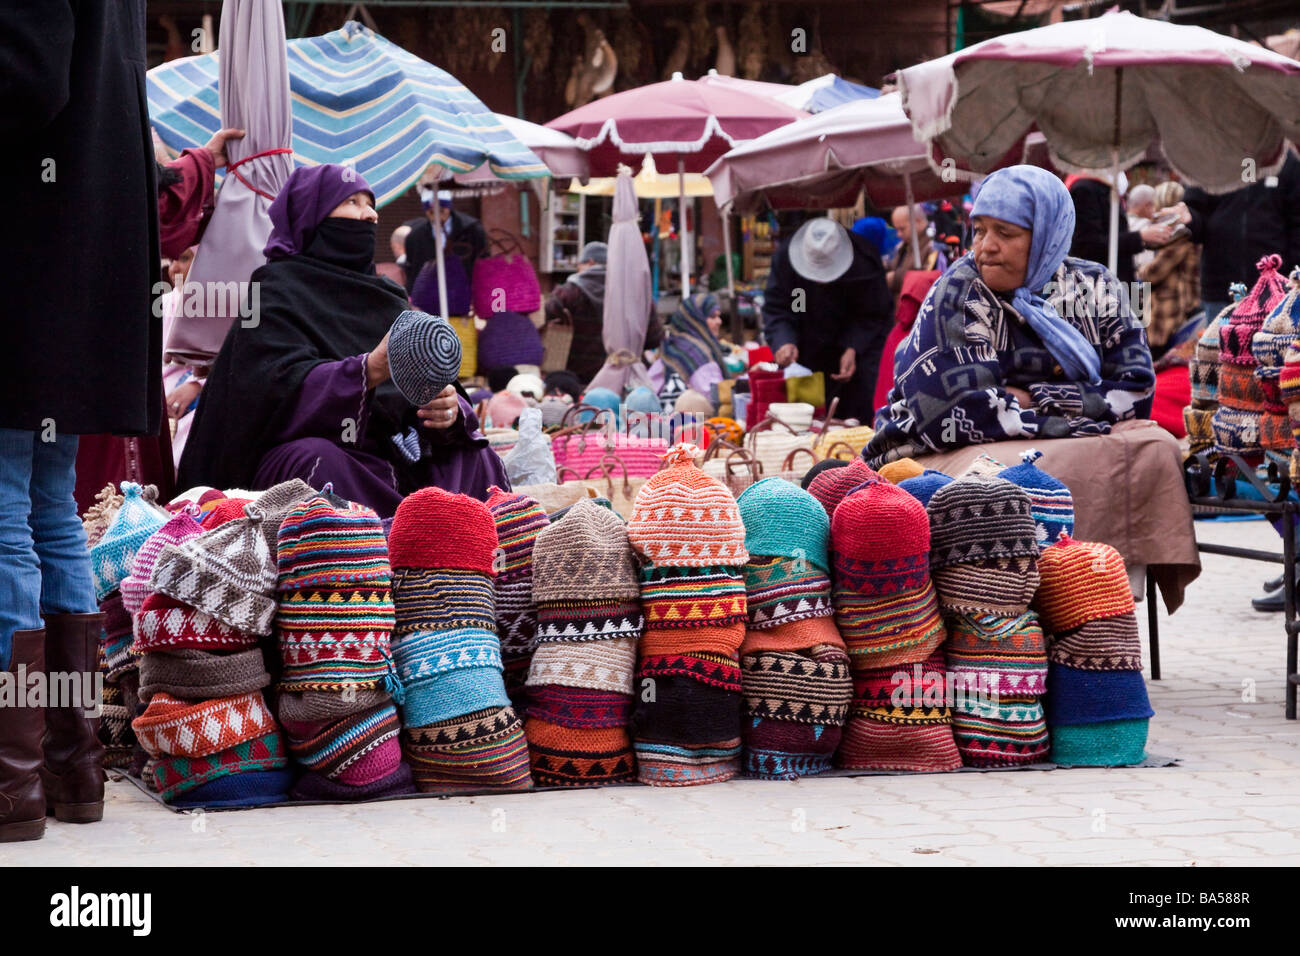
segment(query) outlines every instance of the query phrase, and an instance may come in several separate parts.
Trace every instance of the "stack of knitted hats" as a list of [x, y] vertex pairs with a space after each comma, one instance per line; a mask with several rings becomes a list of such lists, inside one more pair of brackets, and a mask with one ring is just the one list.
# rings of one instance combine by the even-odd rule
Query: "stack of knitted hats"
[[249, 503], [241, 514], [195, 536], [179, 516], [169, 523], [168, 533], [149, 570], [149, 592], [134, 619], [135, 649], [141, 656], [141, 697], [149, 701], [144, 713], [133, 722], [133, 729], [152, 761], [145, 774], [165, 801], [187, 806], [252, 805], [282, 801], [291, 783], [284, 740], [261, 692], [269, 681], [258, 644], [261, 637], [271, 635], [275, 610], [275, 566], [262, 529], [263, 514]]
[[1039, 564], [1042, 581], [1035, 604], [1051, 637], [1046, 718], [1051, 728], [1051, 760], [1064, 765], [1110, 766], [1137, 763], [1144, 759], [1149, 718], [1153, 716], [1141, 671], [1141, 648], [1134, 602], [1123, 558], [1107, 544], [1080, 542], [1064, 537], [1043, 551]]
[[1048, 737], [1040, 700], [1046, 674], [1045, 643], [1035, 615], [1027, 610], [1039, 583], [1038, 560], [1039, 549], [1030, 494], [1005, 478], [970, 474], [936, 490], [927, 507], [931, 528], [930, 568], [949, 630], [948, 665], [962, 690], [953, 703], [953, 730], [964, 762], [969, 766], [988, 767], [1032, 763], [1047, 755]]
[[100, 737], [105, 746], [105, 765], [124, 768], [131, 765], [135, 742], [129, 724], [139, 711], [137, 657], [131, 653], [133, 609], [126, 608], [128, 597], [136, 608], [141, 594], [130, 573], [138, 553], [154, 533], [168, 521], [168, 514], [153, 503], [157, 490], [151, 486], [146, 490], [136, 483], [126, 482], [121, 484], [122, 499], [104, 531], [90, 547], [90, 558], [96, 599], [105, 618], [99, 650], [99, 668], [104, 677]]
[[1254, 375], [1259, 363], [1252, 349], [1252, 341], [1271, 311], [1285, 295], [1285, 284], [1277, 270], [1281, 263], [1280, 256], [1270, 255], [1257, 262], [1260, 275], [1251, 291], [1234, 309], [1220, 335], [1220, 363], [1218, 385], [1218, 405], [1212, 416], [1212, 427], [1215, 445], [1219, 451], [1257, 457], [1262, 455], [1262, 418], [1266, 398], [1260, 380]]
[[635, 760], [628, 728], [633, 701], [637, 646], [644, 627], [636, 566], [621, 517], [586, 498], [567, 509], [562, 518], [538, 535], [533, 550], [533, 593], [538, 615], [537, 643], [528, 678], [529, 715], [525, 725], [534, 779], [541, 786], [584, 786], [631, 780], [635, 775]]
[[741, 760], [741, 684], [739, 651], [745, 637], [747, 616], [745, 583], [742, 571], [748, 559], [744, 528], [736, 502], [724, 484], [701, 471], [695, 464], [696, 446], [678, 443], [665, 455], [665, 468], [647, 480], [635, 499], [627, 536], [643, 562], [640, 587], [647, 628], [641, 640], [638, 673], [639, 698], [632, 726], [640, 782], [658, 786], [698, 785], [729, 779], [739, 773]]
[[506, 693], [493, 585], [498, 547], [497, 526], [486, 504], [470, 497], [427, 487], [407, 497], [397, 509], [389, 535], [389, 550], [394, 570], [394, 595], [397, 614], [394, 653], [405, 695], [402, 705], [403, 749], [414, 771], [416, 788], [422, 792], [491, 789], [526, 789], [532, 786], [524, 728]]
[[852, 693], [848, 659], [842, 639], [834, 625], [828, 549], [831, 525], [821, 504], [808, 492], [780, 478], [769, 478], [752, 485], [738, 499], [749, 559], [744, 569], [749, 624], [741, 650], [741, 680], [744, 699], [743, 764], [746, 775], [772, 779], [793, 779], [829, 770], [842, 733]]
[[1214, 445], [1212, 421], [1214, 410], [1218, 407], [1220, 351], [1221, 336], [1236, 306], [1245, 296], [1247, 289], [1243, 283], [1233, 283], [1229, 291], [1231, 302], [1216, 316], [1207, 317], [1207, 325], [1196, 343], [1194, 355], [1188, 365], [1191, 382], [1191, 402], [1184, 410], [1184, 422], [1188, 433], [1190, 454], [1194, 454], [1211, 449]]
[[1286, 355], [1300, 333], [1300, 267], [1291, 273], [1289, 290], [1270, 311], [1261, 329], [1252, 339], [1251, 348], [1258, 364], [1255, 370], [1264, 398], [1261, 420], [1261, 442], [1266, 454], [1288, 469], [1296, 448], [1288, 415], [1289, 396], [1285, 400], [1281, 393], [1281, 374], [1285, 365]]
[[923, 695], [925, 683], [945, 682], [941, 645], [946, 637], [929, 571], [930, 527], [924, 506], [908, 492], [879, 478], [872, 478], [843, 498], [834, 511], [831, 524], [834, 565], [835, 618], [848, 650], [853, 676], [853, 700], [836, 765], [847, 769], [943, 771], [957, 769], [962, 763], [954, 743], [951, 715], [944, 696]]
[[517, 713], [526, 713], [526, 696], [524, 688], [536, 642], [537, 611], [533, 596], [533, 549], [538, 534], [550, 525], [545, 511], [536, 500], [492, 486], [489, 490], [487, 505], [494, 519], [498, 541], [498, 551], [496, 556], [495, 599], [496, 621], [503, 659], [505, 686]]
[[289, 507], [277, 531], [277, 602], [273, 604], [282, 665], [278, 710], [295, 763], [304, 771], [291, 792], [296, 799], [359, 800], [411, 792], [411, 773], [402, 761], [398, 715], [392, 698], [402, 696], [389, 644], [394, 621], [392, 574], [379, 517], [370, 509], [318, 495]]

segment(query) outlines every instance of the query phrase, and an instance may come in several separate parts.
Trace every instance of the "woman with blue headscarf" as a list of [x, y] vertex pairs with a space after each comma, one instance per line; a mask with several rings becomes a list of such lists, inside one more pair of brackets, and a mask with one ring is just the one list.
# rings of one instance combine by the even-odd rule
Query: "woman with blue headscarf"
[[689, 389], [710, 397], [713, 388], [726, 377], [725, 362], [726, 353], [718, 337], [722, 327], [721, 306], [713, 294], [696, 294], [685, 298], [670, 319], [662, 341], [660, 358], [648, 369], [649, 378], [658, 395], [664, 414], [671, 414], [678, 398]]
[[1152, 362], [1142, 326], [1132, 313], [1125, 290], [1103, 265], [1067, 256], [1074, 229], [1074, 209], [1068, 192], [1057, 176], [1036, 167], [1021, 165], [998, 170], [982, 182], [972, 207], [973, 251], [952, 264], [929, 291], [912, 329], [895, 354], [895, 382], [886, 407], [877, 413], [877, 433], [862, 454], [872, 466], [960, 446], [1026, 438], [1059, 438], [1108, 433], [1113, 422], [1148, 415], [1154, 387]]

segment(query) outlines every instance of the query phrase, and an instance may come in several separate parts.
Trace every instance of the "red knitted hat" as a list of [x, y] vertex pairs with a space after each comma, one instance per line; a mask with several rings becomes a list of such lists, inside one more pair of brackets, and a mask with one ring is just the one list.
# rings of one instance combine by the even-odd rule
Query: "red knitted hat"
[[201, 525], [204, 530], [210, 530], [229, 521], [245, 517], [244, 506], [251, 503], [251, 499], [241, 498], [225, 498], [214, 508], [202, 516]]
[[849, 491], [871, 478], [879, 478], [878, 474], [860, 458], [856, 458], [845, 467], [830, 468], [816, 475], [806, 488], [824, 507], [829, 518], [833, 516], [836, 507]]
[[391, 567], [473, 571], [493, 576], [498, 540], [496, 526], [492, 513], [484, 503], [467, 495], [454, 494], [429, 486], [406, 497], [396, 510], [388, 541]]
[[832, 544], [837, 583], [861, 594], [898, 594], [922, 586], [928, 575], [930, 540], [930, 524], [925, 506], [904, 489], [877, 478], [868, 480], [861, 489], [848, 494], [835, 509], [832, 519]]
[[665, 468], [650, 478], [637, 494], [627, 527], [628, 537], [636, 551], [648, 561], [658, 565], [675, 567], [742, 566], [749, 560], [745, 545], [745, 530], [735, 498], [722, 482], [699, 469], [694, 460], [700, 449], [693, 445], [679, 442], [665, 456]]
[[138, 654], [160, 651], [191, 649], [208, 651], [241, 650], [258, 644], [258, 636], [237, 629], [204, 612], [164, 594], [156, 592], [146, 597], [139, 612], [134, 616], [133, 629], [135, 639], [132, 649]]

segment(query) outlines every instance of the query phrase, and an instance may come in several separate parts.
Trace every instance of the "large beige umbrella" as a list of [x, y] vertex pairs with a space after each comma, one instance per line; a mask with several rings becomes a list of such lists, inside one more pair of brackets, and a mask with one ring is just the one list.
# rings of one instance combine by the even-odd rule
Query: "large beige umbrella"
[[630, 167], [620, 166], [613, 206], [613, 220], [607, 241], [606, 283], [603, 318], [603, 339], [607, 354], [607, 362], [593, 379], [589, 387], [606, 387], [621, 395], [629, 388], [639, 385], [650, 386], [648, 372], [641, 359], [652, 306], [651, 271], [638, 221], [638, 207]]

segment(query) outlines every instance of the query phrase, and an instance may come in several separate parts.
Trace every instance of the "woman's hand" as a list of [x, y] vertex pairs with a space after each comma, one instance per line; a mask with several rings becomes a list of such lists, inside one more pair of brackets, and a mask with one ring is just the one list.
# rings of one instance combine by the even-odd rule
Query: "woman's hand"
[[389, 333], [386, 333], [381, 341], [366, 358], [366, 376], [368, 389], [373, 389], [389, 379], [390, 373], [388, 358], [388, 351]]
[[830, 376], [832, 380], [839, 381], [846, 381], [852, 378], [856, 371], [856, 351], [852, 348], [848, 348], [842, 354], [840, 362], [840, 369], [838, 373], [834, 373]]
[[166, 396], [166, 408], [168, 417], [174, 420], [178, 420], [183, 417], [191, 404], [198, 396], [202, 387], [201, 382], [191, 378], [179, 386]]
[[440, 392], [432, 401], [418, 409], [417, 414], [426, 428], [445, 429], [451, 427], [456, 421], [459, 415], [459, 399], [454, 386], [449, 385]]
[[774, 359], [777, 365], [783, 368], [798, 360], [798, 350], [796, 345], [792, 343], [788, 343], [782, 346], [775, 352]]
[[1167, 244], [1172, 236], [1172, 230], [1167, 226], [1153, 224], [1147, 226], [1139, 232], [1145, 245], [1155, 248]]

